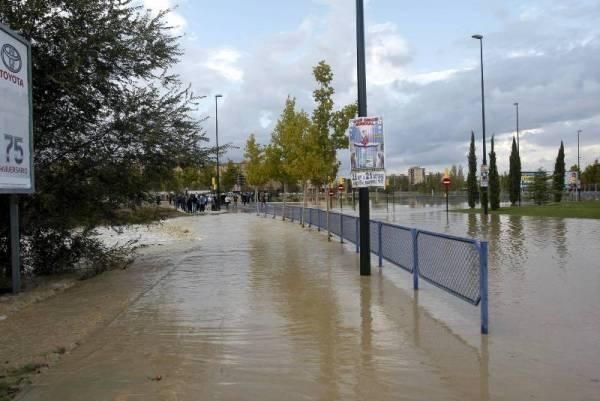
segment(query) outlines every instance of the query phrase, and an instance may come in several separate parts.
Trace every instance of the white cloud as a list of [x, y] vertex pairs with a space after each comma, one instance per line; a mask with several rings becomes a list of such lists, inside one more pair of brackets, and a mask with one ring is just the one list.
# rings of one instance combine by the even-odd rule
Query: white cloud
[[[513, 102], [520, 102], [521, 143], [524, 169], [552, 168], [561, 139], [565, 140], [568, 161], [573, 154], [573, 136], [579, 128], [587, 134], [581, 153], [592, 160], [599, 156], [600, 137], [591, 135], [600, 128], [597, 104], [600, 99], [600, 34], [585, 29], [576, 34], [559, 26], [548, 27], [543, 12], [526, 11], [528, 19], [534, 16], [539, 22], [533, 32], [530, 20], [524, 21], [517, 15], [503, 20], [497, 32], [486, 35], [489, 44], [485, 61], [487, 140], [495, 133], [500, 172], [508, 169], [508, 159], [515, 121]], [[296, 97], [298, 107], [310, 112], [313, 108], [312, 91], [315, 87], [311, 67], [324, 58], [333, 68], [336, 107], [356, 100], [356, 51], [352, 9], [342, 0], [320, 0], [330, 8], [325, 16], [304, 18], [290, 31], [271, 33], [241, 51], [233, 47], [201, 48], [200, 41], [185, 43], [190, 47], [178, 68], [184, 79], [192, 82], [195, 92], [202, 94], [223, 93], [226, 100], [219, 105], [219, 137], [243, 148], [248, 133], [255, 133], [259, 142], [266, 142], [288, 95]], [[481, 161], [481, 111], [479, 61], [471, 65], [468, 60], [458, 59], [446, 68], [415, 68], [417, 44], [407, 40], [401, 28], [393, 23], [376, 21], [367, 27], [367, 92], [369, 113], [385, 116], [387, 163], [391, 170], [401, 172], [413, 164], [436, 170], [454, 164], [465, 164], [470, 131], [475, 130], [479, 161]], [[581, 13], [582, 17], [571, 7], [573, 25], [583, 18], [591, 19], [590, 12]], [[242, 153], [231, 150], [227, 157], [240, 158]], [[213, 124], [207, 124], [210, 139], [214, 137]], [[210, 114], [215, 106], [206, 102], [206, 109]], [[578, 46], [568, 46], [576, 40]]]
[[242, 55], [239, 52], [233, 49], [227, 48], [225, 49], [217, 49], [208, 54], [207, 61], [203, 63], [204, 66], [220, 75], [230, 81], [240, 81], [243, 79], [244, 73], [242, 69], [238, 66], [238, 61]]
[[508, 58], [515, 58], [530, 57], [543, 56], [546, 54], [542, 51], [533, 49], [529, 49], [527, 50], [514, 50], [509, 52], [508, 54]]
[[272, 117], [273, 115], [274, 114], [270, 111], [265, 110], [261, 111], [259, 120], [260, 126], [264, 129], [270, 126], [273, 121]]
[[407, 42], [398, 32], [396, 25], [389, 23], [383, 23], [369, 26], [367, 38], [367, 74], [368, 82], [375, 85], [386, 85], [406, 77], [407, 73], [406, 64], [412, 59], [411, 50]]

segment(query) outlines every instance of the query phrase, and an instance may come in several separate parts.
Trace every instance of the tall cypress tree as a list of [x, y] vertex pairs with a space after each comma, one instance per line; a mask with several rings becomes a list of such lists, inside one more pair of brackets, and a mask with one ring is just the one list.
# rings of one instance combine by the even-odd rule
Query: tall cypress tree
[[509, 168], [510, 190], [509, 197], [510, 201], [513, 206], [515, 205], [519, 198], [521, 175], [521, 170], [520, 159], [515, 139], [513, 136], [511, 155], [510, 153]]
[[494, 150], [494, 137], [492, 137], [491, 144], [491, 151], [489, 155], [490, 159], [489, 179], [490, 210], [497, 210], [500, 206], [500, 183], [496, 159], [496, 154]]
[[553, 177], [553, 194], [555, 202], [561, 202], [562, 196], [564, 189], [565, 166], [565, 162], [564, 147], [562, 140], [560, 146], [555, 164], [554, 172]]
[[477, 192], [477, 178], [476, 180], [477, 161], [475, 151], [474, 133], [472, 130], [471, 136], [470, 149], [468, 157], [468, 164], [469, 168], [467, 180], [468, 198], [468, 202], [470, 209], [475, 207]]

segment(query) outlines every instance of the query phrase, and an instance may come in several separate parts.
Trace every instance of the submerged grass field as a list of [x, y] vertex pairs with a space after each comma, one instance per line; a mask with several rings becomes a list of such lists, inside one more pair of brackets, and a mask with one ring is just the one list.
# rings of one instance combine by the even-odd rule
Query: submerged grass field
[[[495, 211], [489, 210], [489, 214], [496, 214], [520, 216], [549, 217], [572, 218], [581, 218], [600, 219], [600, 201], [588, 201], [573, 202], [548, 203], [540, 206], [536, 205], [524, 205], [520, 207], [516, 206], [512, 207], [502, 207]], [[457, 209], [451, 210], [452, 212], [473, 213], [482, 213], [482, 208], [475, 208], [473, 209]]]

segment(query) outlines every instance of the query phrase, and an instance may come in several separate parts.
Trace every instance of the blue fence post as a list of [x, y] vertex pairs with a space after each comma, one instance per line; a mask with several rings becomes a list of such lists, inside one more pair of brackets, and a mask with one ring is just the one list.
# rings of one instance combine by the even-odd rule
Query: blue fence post
[[344, 244], [343, 239], [343, 216], [340, 212], [339, 216], [340, 220], [340, 243]]
[[412, 238], [413, 244], [413, 289], [418, 291], [419, 287], [419, 282], [418, 278], [419, 274], [418, 247], [418, 229], [411, 229]]
[[308, 209], [309, 211], [309, 222], [308, 227], [310, 228], [312, 225], [312, 210], [314, 209], [310, 208]]
[[321, 230], [321, 211], [320, 209], [316, 209], [317, 215], [317, 224], [318, 232], [322, 231]]
[[480, 261], [480, 289], [481, 303], [480, 307], [481, 317], [481, 334], [488, 334], [488, 241], [480, 241], [479, 245]]
[[360, 228], [359, 225], [359, 218], [355, 217], [355, 237], [356, 253], [359, 253], [360, 246], [359, 241]]
[[382, 267], [383, 256], [382, 253], [382, 230], [383, 224], [380, 222], [378, 222], [378, 251], [379, 263], [379, 267]]

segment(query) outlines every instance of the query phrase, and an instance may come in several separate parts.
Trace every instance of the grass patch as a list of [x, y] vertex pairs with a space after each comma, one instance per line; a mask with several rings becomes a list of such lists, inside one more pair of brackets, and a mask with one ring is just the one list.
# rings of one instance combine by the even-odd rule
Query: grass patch
[[[584, 201], [580, 202], [572, 202], [550, 203], [541, 206], [535, 205], [529, 205], [510, 207], [503, 207], [498, 210], [494, 211], [489, 210], [489, 214], [523, 216], [546, 217], [571, 218], [577, 218], [600, 219], [600, 201]], [[477, 214], [482, 213], [482, 208], [476, 208], [472, 209], [458, 209], [450, 210], [454, 212], [472, 213]]]
[[0, 401], [11, 401], [21, 389], [23, 385], [32, 383], [31, 382], [30, 376], [34, 374], [40, 373], [40, 369], [48, 366], [45, 364], [30, 363], [18, 368], [9, 368], [0, 374]]

